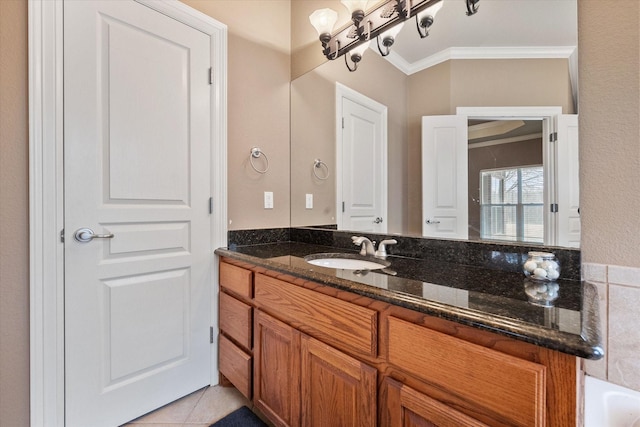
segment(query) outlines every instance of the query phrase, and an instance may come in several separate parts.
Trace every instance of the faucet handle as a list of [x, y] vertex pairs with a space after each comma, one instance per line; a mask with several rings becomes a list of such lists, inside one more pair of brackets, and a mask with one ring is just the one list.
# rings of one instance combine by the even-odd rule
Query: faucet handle
[[387, 257], [386, 246], [389, 245], [397, 244], [397, 241], [394, 239], [389, 239], [381, 241], [375, 254], [376, 257]]
[[360, 255], [366, 255], [365, 238], [362, 236], [352, 236], [352, 240], [355, 245], [361, 245]]

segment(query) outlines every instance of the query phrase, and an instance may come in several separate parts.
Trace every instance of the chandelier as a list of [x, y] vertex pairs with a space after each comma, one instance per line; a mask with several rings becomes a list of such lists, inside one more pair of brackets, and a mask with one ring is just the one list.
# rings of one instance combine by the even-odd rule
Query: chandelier
[[[369, 12], [365, 13], [368, 0], [342, 0], [341, 3], [351, 12], [352, 22], [334, 34], [332, 32], [337, 19], [337, 12], [331, 9], [318, 9], [308, 17], [319, 35], [325, 57], [330, 60], [334, 60], [341, 56], [345, 57], [345, 64], [350, 71], [355, 71], [371, 41], [376, 39], [379, 52], [383, 56], [388, 55], [398, 33], [406, 21], [414, 17], [418, 33], [421, 38], [427, 37], [436, 14], [441, 8], [444, 0], [387, 0]], [[466, 0], [467, 16], [477, 13], [479, 0]]]

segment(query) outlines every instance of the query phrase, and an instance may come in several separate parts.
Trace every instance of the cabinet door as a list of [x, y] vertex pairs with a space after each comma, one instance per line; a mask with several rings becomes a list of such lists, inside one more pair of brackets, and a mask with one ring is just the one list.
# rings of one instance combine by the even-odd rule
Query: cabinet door
[[256, 309], [254, 324], [254, 404], [277, 426], [300, 426], [300, 333], [291, 327]]
[[386, 406], [382, 414], [382, 427], [487, 427], [487, 425], [472, 418], [436, 400], [390, 378], [386, 378], [385, 383], [387, 393]]
[[301, 341], [301, 370], [302, 426], [308, 427], [343, 426], [354, 426], [367, 427], [376, 425], [377, 379], [377, 370], [319, 341], [302, 334]]

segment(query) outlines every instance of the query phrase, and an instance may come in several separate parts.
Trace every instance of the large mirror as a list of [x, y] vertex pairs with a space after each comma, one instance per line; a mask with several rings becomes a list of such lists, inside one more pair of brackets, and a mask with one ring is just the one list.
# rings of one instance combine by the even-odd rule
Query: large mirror
[[[557, 124], [554, 114], [543, 112], [531, 115], [529, 108], [552, 107], [564, 115], [577, 114], [577, 0], [481, 0], [479, 13], [471, 17], [465, 16], [464, 1], [444, 0], [444, 5], [437, 15], [428, 37], [420, 40], [412, 20], [401, 30], [389, 56], [383, 57], [371, 48], [367, 51], [355, 72], [349, 72], [343, 60], [329, 61], [291, 81], [291, 226], [311, 226], [418, 236], [425, 236], [425, 183], [433, 182], [424, 178], [423, 118], [431, 116], [460, 116], [459, 109], [499, 107], [503, 114], [464, 114], [468, 134], [474, 134], [466, 151], [465, 238], [551, 244], [561, 246], [576, 246], [577, 242], [567, 243], [556, 236], [557, 223], [540, 219], [534, 238], [501, 237], [499, 232], [486, 229], [498, 216], [480, 218], [480, 210], [496, 212], [496, 198], [485, 204], [479, 190], [492, 191], [491, 182], [508, 182], [507, 175], [537, 173], [544, 181], [537, 206], [558, 200], [566, 170], [558, 171], [557, 159], [546, 150], [557, 150], [554, 145], [546, 146], [546, 132], [553, 132]], [[375, 212], [366, 209], [381, 202], [383, 208]], [[498, 159], [500, 152], [509, 152], [509, 161]], [[432, 224], [446, 223], [433, 217]], [[572, 167], [577, 172], [576, 155]]]

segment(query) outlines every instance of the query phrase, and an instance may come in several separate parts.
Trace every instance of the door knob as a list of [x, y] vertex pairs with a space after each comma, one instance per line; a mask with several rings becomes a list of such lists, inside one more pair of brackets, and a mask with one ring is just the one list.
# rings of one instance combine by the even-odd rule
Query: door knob
[[383, 219], [381, 217], [377, 217], [373, 222], [376, 224], [379, 224], [383, 222]]
[[79, 242], [83, 243], [87, 243], [97, 238], [106, 239], [114, 238], [114, 234], [111, 233], [107, 234], [95, 234], [92, 229], [86, 228], [82, 228], [77, 230], [74, 234], [75, 239]]

